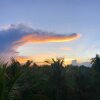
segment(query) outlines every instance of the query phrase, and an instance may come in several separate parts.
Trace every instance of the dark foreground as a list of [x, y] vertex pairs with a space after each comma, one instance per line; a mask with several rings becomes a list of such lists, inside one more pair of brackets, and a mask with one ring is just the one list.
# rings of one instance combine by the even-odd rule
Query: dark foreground
[[9, 65], [2, 63], [0, 65], [0, 100], [100, 100], [100, 57], [99, 55], [95, 55], [97, 56], [91, 60], [92, 66], [91, 68], [83, 66], [74, 66], [70, 65], [66, 66], [63, 65], [63, 59], [52, 60], [52, 62], [46, 61], [51, 64], [47, 65], [39, 66], [38, 65], [30, 61], [28, 61], [24, 64], [23, 65], [21, 64], [17, 61], [13, 59], [12, 58], [12, 63]]

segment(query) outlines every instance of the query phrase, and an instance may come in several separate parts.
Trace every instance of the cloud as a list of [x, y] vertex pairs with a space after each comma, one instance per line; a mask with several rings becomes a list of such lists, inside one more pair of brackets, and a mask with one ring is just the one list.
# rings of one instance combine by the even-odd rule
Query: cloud
[[23, 37], [18, 41], [15, 43], [19, 45], [21, 44], [25, 44], [30, 42], [37, 43], [50, 42], [64, 42], [71, 41], [80, 37], [80, 35], [75, 33], [69, 35], [61, 34], [62, 35], [54, 34], [50, 33], [52, 34], [48, 33], [50, 34], [38, 34], [34, 33], [36, 34], [33, 33], [31, 34]]
[[32, 56], [17, 56], [16, 58], [19, 62], [24, 63], [28, 60], [31, 60], [35, 62], [36, 63], [40, 63], [44, 64], [44, 61], [53, 57], [54, 58], [58, 57], [57, 56], [57, 54], [55, 53], [39, 53], [41, 54], [36, 54]]
[[17, 61], [22, 62], [20, 63], [24, 63], [28, 60], [33, 60], [33, 58], [25, 56], [20, 56], [16, 57]]
[[58, 34], [50, 32], [47, 32], [39, 30], [35, 30], [32, 28], [26, 25], [22, 24], [12, 24], [1, 28], [0, 31], [0, 55], [6, 55], [6, 54], [10, 56], [10, 55], [12, 56], [18, 54], [18, 52], [16, 52], [18, 48], [19, 47], [24, 45], [28, 43], [38, 43], [53, 42], [65, 42], [74, 40], [79, 38], [80, 36], [80, 34], [74, 33], [67, 35], [69, 34]]
[[58, 49], [62, 50], [66, 50], [69, 51], [73, 49], [69, 47], [63, 47]]

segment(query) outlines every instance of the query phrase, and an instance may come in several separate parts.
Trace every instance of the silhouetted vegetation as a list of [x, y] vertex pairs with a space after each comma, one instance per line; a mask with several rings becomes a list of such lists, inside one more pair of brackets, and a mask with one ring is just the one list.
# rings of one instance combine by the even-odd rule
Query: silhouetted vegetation
[[100, 56], [98, 55], [96, 55], [96, 57], [91, 59], [91, 61], [92, 67], [87, 67], [83, 65], [81, 66], [77, 66], [69, 65], [65, 66], [64, 63], [64, 59], [55, 59], [57, 60], [52, 59], [52, 61], [45, 61], [50, 64], [40, 66], [36, 64], [31, 61], [28, 61], [24, 64], [20, 64], [17, 60], [13, 59], [11, 60], [11, 64], [0, 63], [0, 100], [100, 100]]

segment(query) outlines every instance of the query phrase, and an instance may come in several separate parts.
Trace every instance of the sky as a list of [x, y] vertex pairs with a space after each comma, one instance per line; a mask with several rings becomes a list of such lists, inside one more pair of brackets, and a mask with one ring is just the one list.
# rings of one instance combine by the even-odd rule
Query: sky
[[99, 55], [100, 53], [100, 18], [100, 0], [0, 0], [0, 55], [8, 60], [9, 58], [13, 56], [17, 58], [20, 62], [26, 61], [28, 58], [37, 62], [42, 62], [47, 59], [49, 58], [64, 57], [67, 63], [68, 63], [72, 60], [76, 59], [80, 62], [86, 62], [88, 61], [98, 53]]

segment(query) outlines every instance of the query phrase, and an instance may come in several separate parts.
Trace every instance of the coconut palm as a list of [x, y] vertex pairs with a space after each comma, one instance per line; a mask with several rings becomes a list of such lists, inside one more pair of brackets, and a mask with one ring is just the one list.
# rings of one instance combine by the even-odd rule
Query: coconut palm
[[11, 78], [7, 75], [7, 64], [0, 64], [0, 100], [13, 100], [11, 99], [15, 98], [15, 96], [11, 94], [15, 93], [13, 92], [16, 91], [16, 83], [18, 79], [19, 79], [23, 72], [21, 71], [17, 73], [16, 74], [13, 78], [9, 79]]
[[93, 68], [99, 72], [100, 72], [100, 55], [96, 54], [96, 57], [91, 59], [92, 60], [91, 63]]
[[[67, 95], [66, 91], [67, 93], [66, 89], [67, 91], [66, 80], [66, 73], [64, 69], [65, 69], [63, 63], [64, 65], [64, 59], [55, 59], [57, 60], [52, 59], [51, 65], [51, 69], [47, 71], [49, 72], [46, 72], [47, 76], [48, 74], [49, 79], [49, 83], [52, 97], [54, 97], [51, 99], [56, 100], [66, 100], [66, 95]], [[47, 60], [46, 62], [48, 62]], [[49, 62], [50, 64], [50, 61]]]

